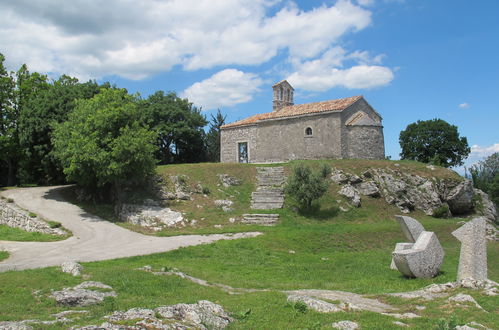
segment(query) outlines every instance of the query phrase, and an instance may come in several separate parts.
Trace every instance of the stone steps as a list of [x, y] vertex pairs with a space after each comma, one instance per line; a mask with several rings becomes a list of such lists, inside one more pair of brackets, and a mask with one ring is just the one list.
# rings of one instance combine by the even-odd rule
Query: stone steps
[[283, 167], [257, 167], [257, 189], [252, 193], [251, 208], [254, 209], [274, 209], [283, 207], [284, 199], [284, 189], [283, 187], [286, 180]]
[[247, 224], [254, 224], [266, 226], [275, 226], [279, 219], [279, 214], [243, 214], [243, 220], [240, 222]]

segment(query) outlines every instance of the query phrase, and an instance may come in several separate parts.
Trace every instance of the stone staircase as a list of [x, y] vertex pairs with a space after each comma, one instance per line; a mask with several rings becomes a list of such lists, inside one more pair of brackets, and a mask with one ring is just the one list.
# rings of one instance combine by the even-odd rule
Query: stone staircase
[[273, 226], [277, 223], [279, 218], [279, 214], [243, 214], [243, 220], [240, 222], [247, 224], [253, 224], [265, 226]]
[[283, 167], [257, 167], [257, 189], [252, 193], [251, 208], [254, 209], [278, 209], [283, 207], [284, 199], [284, 184], [286, 180]]

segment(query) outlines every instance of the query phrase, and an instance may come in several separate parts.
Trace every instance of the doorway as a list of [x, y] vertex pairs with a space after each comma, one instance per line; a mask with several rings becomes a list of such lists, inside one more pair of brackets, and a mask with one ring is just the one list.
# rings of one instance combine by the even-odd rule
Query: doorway
[[248, 163], [248, 146], [247, 142], [240, 142], [242, 143], [238, 143], [238, 159], [239, 163]]

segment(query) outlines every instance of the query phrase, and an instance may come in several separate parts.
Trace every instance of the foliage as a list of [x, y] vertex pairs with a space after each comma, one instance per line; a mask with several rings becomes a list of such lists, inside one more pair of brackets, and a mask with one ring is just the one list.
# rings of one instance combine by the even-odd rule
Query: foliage
[[438, 218], [445, 218], [450, 214], [449, 211], [449, 207], [447, 204], [443, 204], [443, 205], [436, 209], [433, 213], [433, 217]]
[[440, 330], [454, 330], [458, 326], [458, 322], [456, 317], [455, 315], [451, 315], [449, 319], [441, 318], [437, 321], [437, 325], [435, 328], [435, 329]]
[[331, 169], [329, 165], [323, 164], [318, 171], [314, 171], [308, 166], [301, 163], [294, 167], [292, 176], [288, 180], [285, 191], [290, 195], [305, 209], [310, 210], [313, 201], [321, 197], [327, 190], [329, 182], [326, 177], [331, 173]]
[[124, 90], [118, 89], [102, 89], [100, 93], [88, 100], [78, 100], [74, 111], [70, 113], [67, 122], [55, 125], [54, 134], [54, 154], [60, 160], [68, 180], [74, 181], [81, 186], [94, 191], [98, 188], [112, 188], [112, 193], [117, 202], [121, 204], [123, 189], [130, 184], [140, 184], [150, 175], [154, 172], [155, 164], [154, 154], [155, 150], [153, 143], [156, 135], [141, 123], [136, 99]]
[[221, 135], [220, 131], [220, 127], [224, 125], [226, 118], [226, 114], [224, 117], [221, 113], [219, 108], [215, 116], [211, 115], [210, 128], [208, 132], [206, 137], [206, 141], [207, 155], [208, 161], [215, 162], [220, 162], [220, 139]]
[[166, 94], [162, 91], [158, 91], [140, 102], [142, 120], [153, 130], [157, 133], [156, 143], [157, 149], [156, 155], [161, 164], [165, 164], [187, 162], [196, 162], [203, 161], [205, 157], [204, 146], [204, 132], [202, 128], [207, 124], [206, 120], [198, 108], [194, 107], [187, 99], [181, 99], [173, 92]]
[[402, 151], [400, 155], [402, 159], [416, 160], [425, 163], [430, 163], [441, 166], [448, 167], [462, 165], [464, 159], [469, 155], [470, 151], [466, 137], [460, 137], [456, 126], [449, 124], [441, 119], [434, 119], [425, 121], [418, 121], [407, 126], [405, 130], [401, 131], [399, 140]]
[[499, 204], [499, 153], [496, 152], [478, 163], [473, 165], [469, 168], [469, 172], [475, 188], [479, 189], [487, 193], [493, 201], [497, 204]]
[[[4, 65], [5, 58], [0, 52], [0, 184], [4, 183], [10, 186], [15, 183], [15, 163], [17, 159], [17, 121], [16, 110], [14, 106], [14, 94], [15, 84], [12, 71], [8, 73]], [[7, 179], [5, 182], [2, 181], [3, 177]]]

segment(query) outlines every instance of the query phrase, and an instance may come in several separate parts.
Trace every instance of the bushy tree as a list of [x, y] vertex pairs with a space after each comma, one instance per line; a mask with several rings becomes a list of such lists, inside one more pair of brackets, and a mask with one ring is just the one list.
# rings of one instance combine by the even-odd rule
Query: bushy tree
[[214, 162], [219, 162], [220, 160], [220, 127], [225, 124], [226, 116], [222, 115], [219, 108], [215, 116], [211, 115], [210, 127], [206, 137], [206, 141], [207, 155], [209, 161]]
[[331, 169], [329, 165], [323, 164], [318, 170], [314, 171], [308, 166], [303, 164], [299, 164], [293, 168], [293, 173], [289, 179], [285, 189], [286, 193], [293, 197], [300, 205], [304, 209], [310, 210], [313, 201], [320, 198], [327, 191], [329, 183], [328, 177], [331, 173]]
[[17, 150], [18, 146], [17, 141], [17, 121], [16, 110], [14, 107], [14, 95], [15, 85], [13, 73], [7, 71], [4, 65], [5, 57], [0, 52], [0, 185], [3, 184], [12, 185], [15, 183], [16, 169], [15, 163], [17, 158]]
[[499, 202], [499, 153], [494, 153], [478, 163], [471, 166], [469, 170], [470, 175], [473, 182], [474, 187], [483, 191], [487, 193], [497, 205]]
[[107, 186], [112, 188], [112, 195], [119, 206], [122, 201], [124, 188], [128, 185], [143, 183], [148, 176], [153, 174], [156, 162], [154, 158], [156, 133], [144, 126], [141, 120], [136, 98], [130, 95], [124, 89], [102, 89], [100, 93], [87, 100], [78, 100], [73, 112], [69, 114], [67, 121], [56, 125], [53, 134], [54, 154], [60, 160], [67, 178], [90, 190], [103, 189]]
[[402, 159], [416, 160], [425, 163], [430, 163], [441, 166], [446, 167], [458, 166], [463, 164], [463, 160], [466, 159], [470, 151], [466, 137], [460, 137], [456, 126], [449, 124], [441, 119], [434, 119], [425, 121], [418, 121], [409, 125], [400, 134], [399, 140], [402, 151], [400, 155]]
[[140, 105], [142, 118], [157, 134], [156, 144], [158, 148], [157, 157], [162, 164], [176, 163], [181, 162], [196, 162], [205, 160], [205, 149], [204, 144], [205, 134], [203, 128], [207, 123], [205, 117], [201, 114], [200, 109], [196, 108], [186, 99], [180, 98], [173, 92], [166, 94], [162, 91], [158, 91], [142, 101]]

